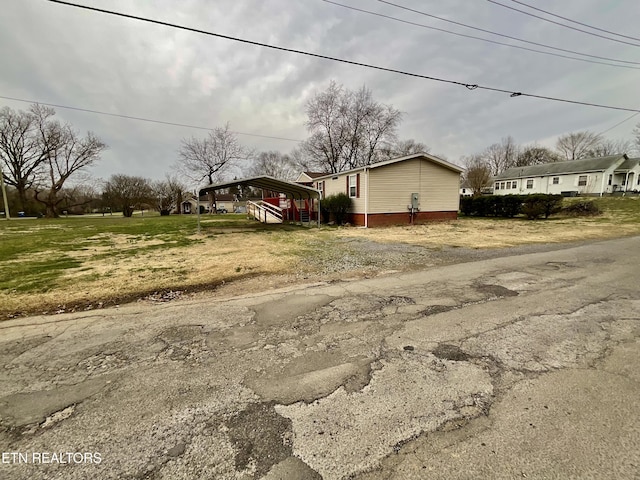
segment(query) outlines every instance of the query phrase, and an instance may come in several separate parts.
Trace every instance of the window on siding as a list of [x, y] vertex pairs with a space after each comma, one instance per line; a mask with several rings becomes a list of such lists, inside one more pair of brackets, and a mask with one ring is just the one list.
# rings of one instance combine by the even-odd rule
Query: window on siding
[[552, 180], [552, 184], [554, 185], [558, 185], [559, 183], [559, 177], [553, 177]]
[[529, 189], [533, 189], [533, 179], [527, 179], [526, 188]]
[[512, 188], [515, 189], [517, 188], [517, 183], [518, 182], [514, 181], [512, 183]]
[[626, 184], [626, 177], [623, 177], [622, 180], [621, 184], [624, 185]]
[[608, 185], [611, 186], [612, 184], [612, 177], [611, 173], [608, 177]]
[[496, 182], [495, 186], [495, 190], [499, 190], [500, 188], [500, 183], [498, 182]]
[[354, 198], [356, 198], [357, 194], [357, 175], [350, 175], [349, 178], [349, 197]]
[[587, 178], [589, 178], [585, 175], [583, 176], [579, 176], [578, 179], [578, 186], [586, 186], [587, 184]]
[[505, 189], [505, 182], [501, 182], [501, 189]]

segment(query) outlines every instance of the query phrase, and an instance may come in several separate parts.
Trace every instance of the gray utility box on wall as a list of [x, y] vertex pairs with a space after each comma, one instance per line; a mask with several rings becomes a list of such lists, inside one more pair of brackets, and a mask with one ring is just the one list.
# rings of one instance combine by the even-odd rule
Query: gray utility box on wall
[[417, 193], [412, 193], [411, 196], [411, 208], [414, 210], [418, 210], [419, 206], [419, 194]]

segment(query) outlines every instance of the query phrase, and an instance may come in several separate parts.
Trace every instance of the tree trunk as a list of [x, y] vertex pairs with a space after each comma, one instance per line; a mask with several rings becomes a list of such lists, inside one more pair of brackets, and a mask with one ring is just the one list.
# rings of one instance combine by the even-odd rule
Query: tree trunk
[[39, 202], [45, 205], [45, 218], [58, 218], [59, 216], [56, 208], [58, 203], [57, 198], [57, 191], [52, 188], [47, 193], [45, 199], [39, 198], [40, 192], [36, 191], [35, 194], [35, 199]]

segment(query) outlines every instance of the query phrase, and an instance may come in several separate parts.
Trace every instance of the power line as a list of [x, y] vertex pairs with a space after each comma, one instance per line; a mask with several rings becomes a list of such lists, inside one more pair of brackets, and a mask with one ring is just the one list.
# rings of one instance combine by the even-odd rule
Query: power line
[[[640, 65], [640, 62], [636, 62], [616, 59], [583, 53], [576, 51], [553, 46], [537, 42], [527, 40], [474, 26], [441, 17], [408, 7], [385, 0], [377, 0], [381, 3], [389, 5], [408, 11], [456, 25], [475, 30], [513, 40], [546, 48], [587, 57], [629, 64]], [[578, 60], [573, 57], [568, 57], [547, 52], [541, 52], [537, 50], [528, 49], [508, 44], [501, 43], [476, 37], [468, 36], [470, 38], [478, 38], [478, 39], [509, 46], [556, 56]], [[439, 30], [460, 35], [456, 33], [440, 29]], [[330, 3], [335, 3], [329, 0], [321, 0]], [[425, 27], [428, 28], [436, 28], [434, 27]], [[600, 62], [592, 62], [595, 63], [602, 63]]]
[[613, 126], [599, 133], [598, 134], [598, 135], [602, 135], [612, 130], [635, 117], [636, 116], [640, 114], [640, 112], [637, 112], [619, 122]]
[[611, 31], [597, 27], [584, 23], [559, 15], [553, 13], [517, 0], [510, 0], [521, 5], [522, 5], [534, 10], [542, 12], [548, 15], [568, 21], [572, 23], [587, 27], [596, 30], [629, 39], [633, 40], [640, 41], [640, 38], [630, 36]]
[[567, 28], [573, 30], [577, 31], [593, 36], [624, 44], [640, 47], [640, 44], [633, 43], [599, 34], [585, 30], [548, 19], [514, 7], [509, 6], [494, 0], [487, 0], [488, 2], [535, 18]]
[[[89, 109], [64, 105], [42, 102], [35, 100], [30, 100], [0, 95], [0, 98], [19, 102], [30, 103], [35, 103], [52, 107], [84, 112], [121, 118], [152, 123], [189, 128], [193, 129], [206, 130], [212, 131], [214, 128], [201, 126], [179, 123], [121, 114], [112, 113]], [[235, 131], [230, 132], [239, 135], [273, 139], [294, 142], [301, 142], [301, 140], [258, 134]]]
[[640, 112], [640, 110], [622, 107], [571, 100], [526, 93], [507, 89], [485, 86], [413, 73], [395, 69], [368, 64], [290, 48], [272, 45], [250, 40], [230, 36], [174, 24], [166, 22], [88, 6], [76, 4], [60, 0], [47, 0], [51, 2], [106, 14], [179, 29], [183, 30], [261, 47], [313, 57], [392, 73], [462, 86], [470, 90], [478, 89], [509, 94], [512, 98], [521, 96], [586, 106], [590, 106], [615, 110], [635, 112]]
[[[419, 27], [425, 28], [442, 32], [466, 38], [478, 40], [494, 44], [547, 55], [574, 60], [622, 68], [640, 69], [640, 67], [635, 67], [596, 61], [558, 54], [510, 44], [480, 37], [465, 34], [422, 24], [371, 11], [350, 6], [335, 2], [331, 0], [320, 0], [327, 3], [352, 10]], [[467, 25], [452, 21], [388, 2], [381, 2], [438, 19], [477, 30], [531, 44], [593, 58], [595, 58], [636, 65], [640, 65], [640, 62], [627, 61], [587, 54], [529, 41]]]

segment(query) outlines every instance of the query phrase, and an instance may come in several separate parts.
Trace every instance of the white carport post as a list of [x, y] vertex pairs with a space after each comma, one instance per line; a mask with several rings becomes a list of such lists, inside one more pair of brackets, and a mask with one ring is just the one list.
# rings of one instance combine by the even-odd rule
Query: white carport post
[[200, 195], [200, 191], [198, 188], [197, 193], [197, 233], [199, 234], [201, 233], [200, 218], [200, 200], [199, 202]]
[[0, 166], [0, 185], [2, 192], [4, 206], [5, 218], [7, 220], [11, 219], [10, 218], [10, 214], [6, 191], [3, 174], [2, 169]]

